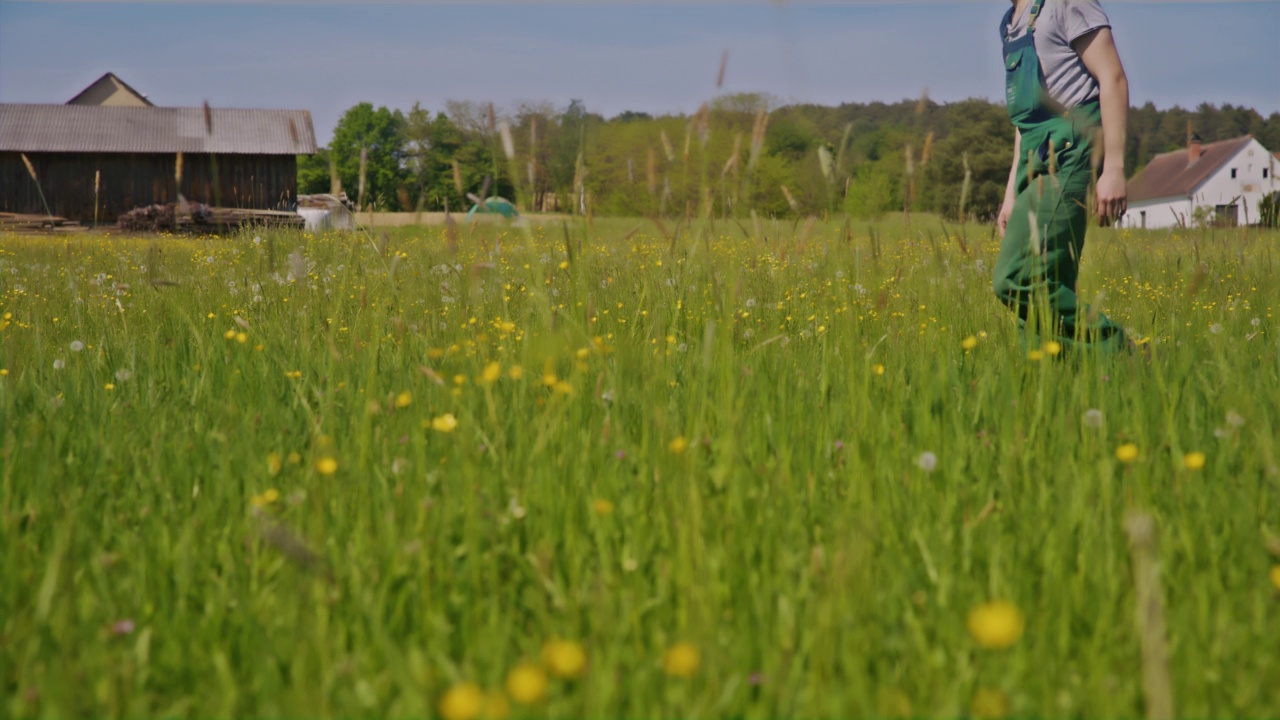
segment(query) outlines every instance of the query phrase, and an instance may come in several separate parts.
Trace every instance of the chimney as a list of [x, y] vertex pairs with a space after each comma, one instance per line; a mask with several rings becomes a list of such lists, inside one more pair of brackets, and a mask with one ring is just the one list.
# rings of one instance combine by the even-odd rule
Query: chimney
[[1190, 139], [1188, 150], [1188, 165], [1193, 164], [1199, 160], [1202, 154], [1202, 140], [1198, 134], [1193, 134]]

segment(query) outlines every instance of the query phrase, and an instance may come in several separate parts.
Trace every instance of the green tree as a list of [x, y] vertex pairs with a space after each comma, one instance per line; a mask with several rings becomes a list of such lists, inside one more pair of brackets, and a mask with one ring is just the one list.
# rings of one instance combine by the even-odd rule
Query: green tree
[[297, 182], [299, 194], [306, 194], [329, 193], [331, 189], [331, 179], [330, 154], [328, 148], [320, 148], [315, 155], [298, 155], [298, 169]]
[[407, 184], [409, 174], [405, 166], [405, 118], [399, 110], [392, 111], [384, 107], [374, 108], [372, 104], [364, 102], [351, 107], [338, 122], [328, 149], [335, 163], [344, 189], [353, 200], [358, 200], [360, 160], [362, 150], [367, 153], [366, 181], [364, 199], [364, 206], [374, 205], [383, 210], [403, 210], [408, 197]]

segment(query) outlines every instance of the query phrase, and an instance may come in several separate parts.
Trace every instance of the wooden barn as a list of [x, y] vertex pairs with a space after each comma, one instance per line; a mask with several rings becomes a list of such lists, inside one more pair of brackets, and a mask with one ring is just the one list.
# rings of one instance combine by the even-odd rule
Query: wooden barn
[[0, 104], [0, 212], [54, 215], [86, 223], [109, 223], [136, 207], [177, 201], [178, 190], [187, 200], [219, 207], [268, 210], [296, 208], [297, 155], [317, 152], [310, 111], [157, 107], [109, 72], [66, 104]]

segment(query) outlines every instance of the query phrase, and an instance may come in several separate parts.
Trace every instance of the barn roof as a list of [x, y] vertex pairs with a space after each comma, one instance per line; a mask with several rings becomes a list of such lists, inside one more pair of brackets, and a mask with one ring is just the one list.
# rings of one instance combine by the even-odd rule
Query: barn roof
[[1157, 155], [1129, 182], [1127, 189], [1129, 203], [1162, 198], [1189, 196], [1253, 139], [1247, 135], [1242, 137], [1202, 145], [1200, 158], [1190, 163], [1187, 148]]
[[37, 104], [0, 104], [0, 151], [20, 152], [169, 153], [198, 153], [276, 155], [313, 154], [317, 149], [313, 124], [308, 110], [211, 109], [199, 108], [135, 107]]

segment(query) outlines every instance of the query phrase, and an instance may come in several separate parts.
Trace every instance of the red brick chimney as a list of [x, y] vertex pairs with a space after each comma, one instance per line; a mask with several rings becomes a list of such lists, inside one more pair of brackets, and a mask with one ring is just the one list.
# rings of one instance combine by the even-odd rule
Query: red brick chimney
[[1188, 165], [1193, 164], [1200, 159], [1202, 152], [1202, 139], [1197, 135], [1193, 134], [1191, 137], [1188, 149]]

